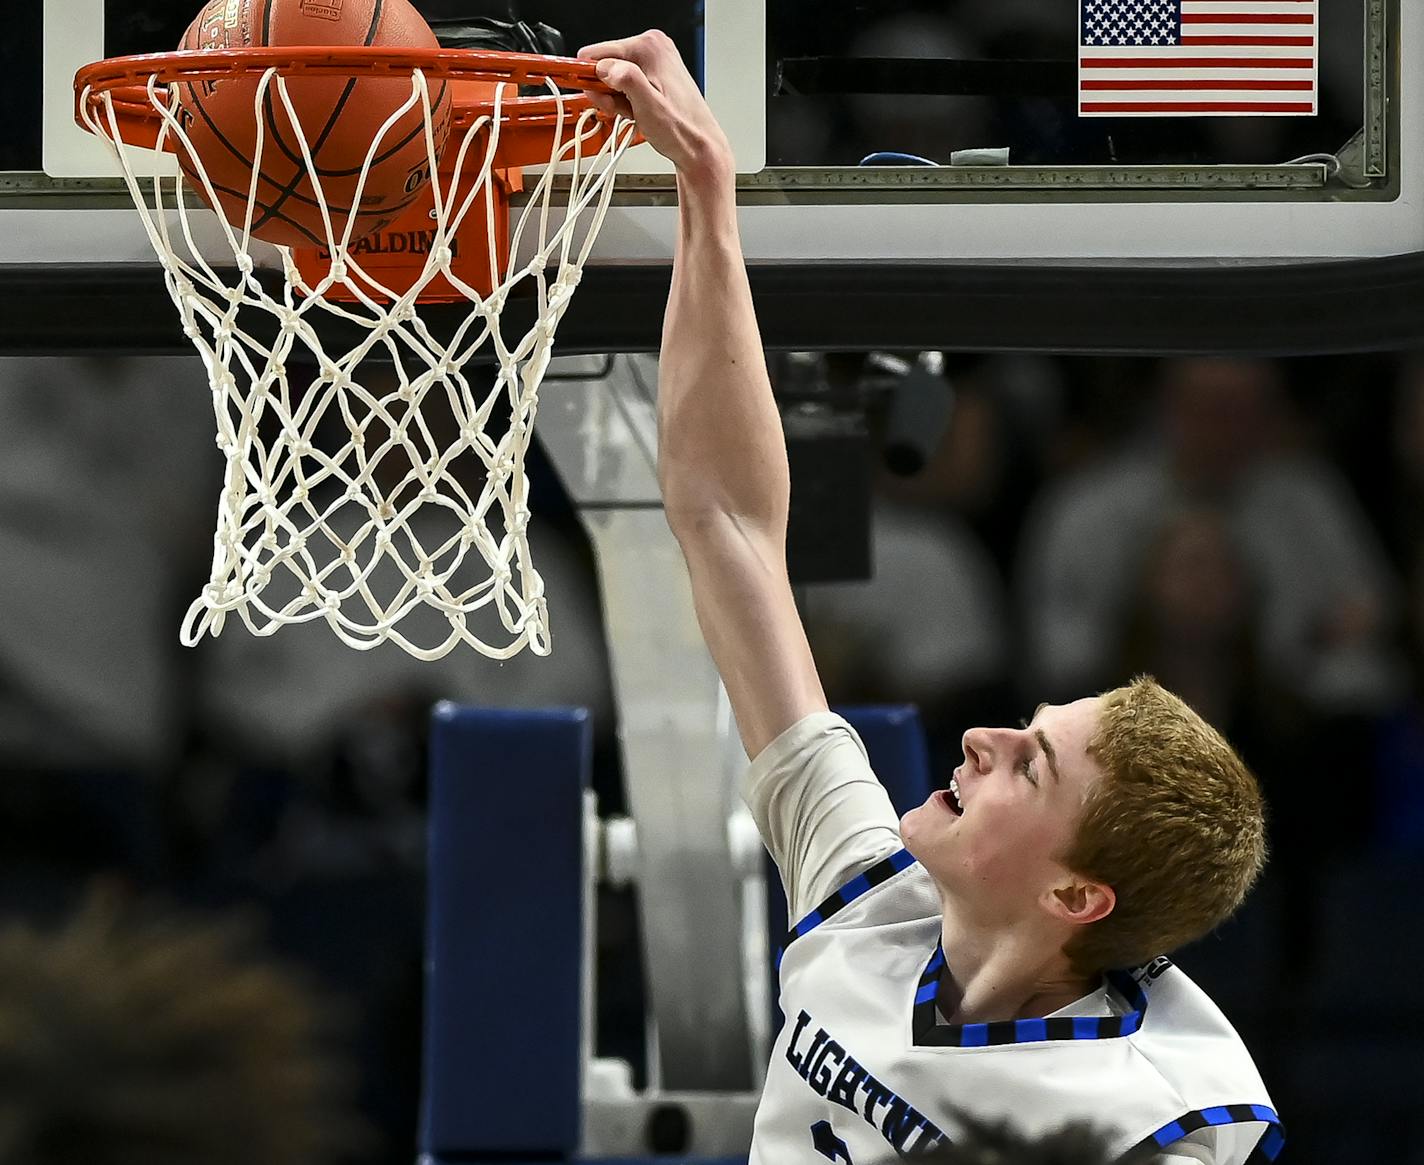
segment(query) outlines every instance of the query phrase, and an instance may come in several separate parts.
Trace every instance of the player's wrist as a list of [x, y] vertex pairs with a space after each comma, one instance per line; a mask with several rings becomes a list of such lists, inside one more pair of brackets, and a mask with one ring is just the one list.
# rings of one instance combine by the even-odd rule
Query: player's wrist
[[694, 134], [685, 144], [676, 163], [678, 175], [685, 186], [701, 190], [709, 190], [733, 185], [735, 181], [735, 166], [729, 144], [723, 134], [719, 132]]

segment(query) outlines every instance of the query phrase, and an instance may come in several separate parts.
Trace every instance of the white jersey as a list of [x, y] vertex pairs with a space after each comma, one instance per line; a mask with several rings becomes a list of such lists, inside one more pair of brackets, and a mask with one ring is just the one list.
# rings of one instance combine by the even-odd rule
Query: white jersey
[[980, 1119], [1007, 1120], [1024, 1133], [1041, 1134], [1072, 1121], [1089, 1121], [1109, 1135], [1113, 1156], [1148, 1159], [1197, 1129], [1215, 1128], [1215, 1165], [1274, 1159], [1283, 1141], [1278, 1120], [1251, 1058], [1233, 1028], [1202, 990], [1166, 959], [1108, 978], [1120, 1015], [1076, 1015], [959, 1025], [939, 1023], [936, 998], [942, 965], [940, 902], [929, 874], [902, 849], [856, 876], [792, 929], [778, 966], [785, 1025], [776, 1042], [756, 1123], [750, 1165], [812, 1165], [823, 1157], [849, 1165], [880, 1165], [954, 1139], [958, 1111]]

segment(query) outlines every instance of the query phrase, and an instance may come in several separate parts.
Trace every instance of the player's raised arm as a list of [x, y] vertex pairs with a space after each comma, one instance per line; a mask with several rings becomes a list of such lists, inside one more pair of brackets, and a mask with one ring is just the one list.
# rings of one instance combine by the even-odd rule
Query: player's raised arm
[[583, 48], [579, 56], [599, 61], [600, 75], [622, 95], [605, 101], [632, 113], [643, 136], [677, 166], [680, 226], [660, 358], [659, 399], [659, 477], [669, 523], [687, 560], [700, 627], [726, 686], [745, 747], [753, 757], [784, 729], [809, 713], [825, 709], [826, 702], [794, 601], [786, 568], [785, 544], [789, 502], [789, 470], [780, 418], [771, 391], [738, 233], [733, 160], [726, 139], [671, 41], [659, 32]]

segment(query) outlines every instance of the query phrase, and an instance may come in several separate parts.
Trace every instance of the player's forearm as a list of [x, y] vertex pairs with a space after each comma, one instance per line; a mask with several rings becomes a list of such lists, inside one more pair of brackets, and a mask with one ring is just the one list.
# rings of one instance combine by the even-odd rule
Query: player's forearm
[[734, 175], [730, 158], [715, 150], [706, 166], [679, 175], [680, 227], [660, 361], [659, 404], [659, 477], [670, 521], [680, 534], [710, 514], [726, 514], [754, 527], [784, 534], [789, 497], [789, 474], [779, 414], [772, 396], [737, 228]]

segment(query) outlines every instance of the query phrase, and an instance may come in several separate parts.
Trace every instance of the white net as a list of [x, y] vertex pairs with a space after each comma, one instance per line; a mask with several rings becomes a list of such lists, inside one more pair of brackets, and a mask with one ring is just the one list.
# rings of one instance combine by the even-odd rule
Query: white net
[[[197, 240], [214, 218], [177, 179], [139, 181], [111, 93], [80, 96], [88, 128], [112, 144], [185, 328], [207, 367], [225, 468], [210, 580], [184, 620], [180, 639], [191, 646], [235, 613], [254, 634], [269, 635], [285, 624], [324, 620], [347, 645], [364, 651], [389, 640], [420, 659], [437, 660], [462, 643], [494, 658], [551, 650], [544, 584], [531, 559], [525, 458], [555, 334], [610, 203], [616, 165], [635, 134], [631, 123], [621, 119], [602, 134], [594, 113], [549, 87], [557, 121], [551, 162], [511, 213], [510, 269], [484, 294], [465, 280], [454, 265], [459, 228], [482, 217], [495, 254], [495, 164], [511, 86], [501, 85], [490, 112], [450, 131], [441, 167], [426, 76], [414, 69], [409, 100], [375, 134], [347, 215], [330, 211], [283, 75], [269, 68], [255, 86], [257, 155], [243, 223], [219, 221], [221, 262]], [[355, 208], [388, 133], [414, 108], [422, 110], [434, 198], [424, 262], [412, 286], [388, 287], [353, 255]], [[289, 113], [320, 206], [330, 270], [309, 285], [287, 248], [279, 248], [283, 280], [269, 292], [257, 274], [251, 233], [265, 140], [262, 105], [270, 91]], [[187, 158], [214, 206], [218, 198], [180, 119], [178, 92], [150, 79], [146, 96], [161, 119], [157, 144]], [[420, 317], [422, 292], [444, 279], [468, 310], [438, 336]], [[517, 337], [501, 333], [502, 312], [513, 297], [535, 318]]]

